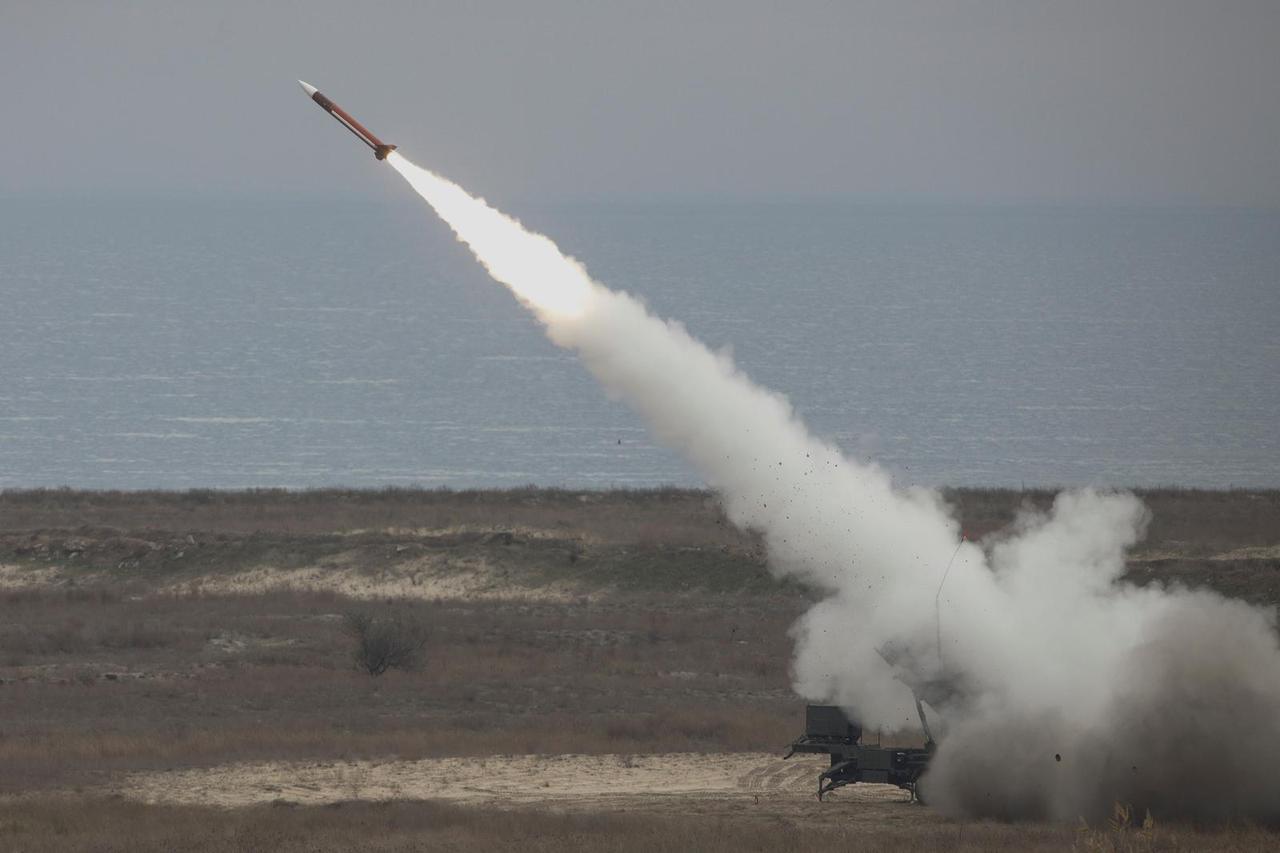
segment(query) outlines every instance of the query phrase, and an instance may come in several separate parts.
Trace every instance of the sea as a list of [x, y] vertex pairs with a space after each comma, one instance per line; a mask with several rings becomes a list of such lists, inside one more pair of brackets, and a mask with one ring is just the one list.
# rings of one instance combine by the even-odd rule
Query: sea
[[[660, 316], [678, 320], [710, 347], [727, 351], [753, 380], [786, 396], [813, 433], [889, 470], [901, 485], [1280, 487], [1280, 210], [900, 205], [826, 201], [761, 203], [642, 202], [511, 205], [511, 212], [585, 263], [597, 281], [640, 297]], [[698, 472], [654, 440], [625, 402], [606, 395], [572, 354], [552, 346], [539, 324], [484, 272], [429, 209], [414, 200], [96, 198], [0, 199], [0, 488], [169, 489], [275, 487], [500, 487], [637, 488], [702, 485]]]

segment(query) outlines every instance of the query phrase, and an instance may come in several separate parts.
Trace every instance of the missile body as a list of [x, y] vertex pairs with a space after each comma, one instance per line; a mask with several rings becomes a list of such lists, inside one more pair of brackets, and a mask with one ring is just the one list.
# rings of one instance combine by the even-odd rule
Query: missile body
[[372, 149], [377, 160], [384, 160], [391, 151], [395, 150], [397, 146], [385, 144], [356, 120], [348, 113], [308, 83], [298, 80], [299, 83], [308, 96]]

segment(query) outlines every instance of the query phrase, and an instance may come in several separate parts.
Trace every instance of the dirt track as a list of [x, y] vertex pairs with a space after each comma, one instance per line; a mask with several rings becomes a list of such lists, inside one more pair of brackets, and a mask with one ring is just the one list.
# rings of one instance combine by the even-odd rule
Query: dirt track
[[676, 753], [641, 755], [531, 755], [376, 762], [248, 763], [211, 768], [134, 774], [123, 779], [115, 790], [127, 798], [155, 804], [200, 804], [233, 807], [280, 801], [309, 805], [355, 800], [439, 800], [501, 808], [541, 807], [564, 812], [629, 812], [683, 814], [744, 814], [812, 820], [847, 819], [851, 811], [880, 820], [927, 820], [926, 810], [911, 805], [907, 793], [889, 785], [859, 785], [843, 789], [819, 804], [814, 795], [817, 774], [825, 767], [825, 760], [801, 755], [786, 761], [766, 753], [696, 754]]

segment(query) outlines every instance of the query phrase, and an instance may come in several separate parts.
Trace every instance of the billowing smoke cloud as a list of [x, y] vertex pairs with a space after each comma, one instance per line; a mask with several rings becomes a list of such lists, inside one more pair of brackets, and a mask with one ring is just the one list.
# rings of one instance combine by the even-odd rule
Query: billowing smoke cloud
[[846, 459], [837, 448], [809, 434], [784, 398], [752, 384], [725, 355], [709, 351], [676, 323], [656, 319], [634, 298], [594, 283], [580, 263], [460, 188], [394, 154], [388, 158], [492, 274], [540, 318], [553, 342], [575, 351], [607, 390], [640, 412], [657, 439], [684, 454], [719, 494], [733, 523], [763, 533], [773, 571], [796, 578], [827, 594], [796, 626], [795, 688], [811, 700], [838, 701], [870, 726], [898, 727], [914, 719], [913, 685], [944, 717], [948, 727], [925, 785], [938, 807], [966, 814], [1069, 818], [1102, 814], [1117, 800], [1180, 817], [1277, 819], [1280, 813], [1280, 655], [1273, 615], [1208, 593], [1133, 587], [1121, 582], [1124, 551], [1142, 537], [1148, 514], [1132, 495], [1083, 490], [1061, 494], [1047, 515], [1025, 515], [999, 540], [982, 547], [964, 540], [943, 499], [933, 490], [897, 488], [882, 468]]

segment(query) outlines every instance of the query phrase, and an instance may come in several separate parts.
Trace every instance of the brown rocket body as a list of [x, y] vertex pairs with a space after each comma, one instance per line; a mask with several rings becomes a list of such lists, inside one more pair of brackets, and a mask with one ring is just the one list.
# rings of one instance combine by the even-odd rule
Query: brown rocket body
[[298, 80], [299, 83], [308, 96], [372, 149], [377, 160], [384, 160], [397, 146], [385, 144], [347, 112], [308, 83]]

